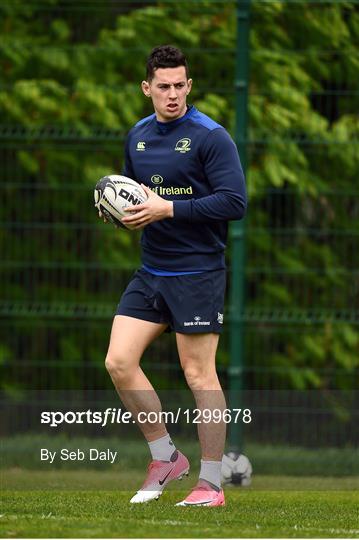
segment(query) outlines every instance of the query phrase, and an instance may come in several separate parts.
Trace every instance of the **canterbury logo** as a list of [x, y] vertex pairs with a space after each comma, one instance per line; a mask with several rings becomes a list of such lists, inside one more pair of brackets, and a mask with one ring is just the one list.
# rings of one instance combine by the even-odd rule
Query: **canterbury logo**
[[181, 153], [185, 153], [191, 150], [191, 146], [190, 148], [191, 143], [191, 139], [187, 138], [183, 138], [176, 142], [175, 151], [177, 151]]
[[145, 151], [145, 145], [146, 143], [142, 141], [139, 141], [137, 144], [136, 150], [139, 151]]

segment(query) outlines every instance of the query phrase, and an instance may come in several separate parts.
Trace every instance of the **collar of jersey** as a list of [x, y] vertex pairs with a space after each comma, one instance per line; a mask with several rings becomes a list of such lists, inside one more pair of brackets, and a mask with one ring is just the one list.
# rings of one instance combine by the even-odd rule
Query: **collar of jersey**
[[184, 122], [196, 112], [196, 108], [192, 105], [190, 106], [189, 106], [186, 113], [181, 117], [175, 120], [168, 122], [161, 122], [157, 120], [156, 119], [157, 126], [159, 130], [161, 133], [165, 133], [171, 130], [178, 125]]

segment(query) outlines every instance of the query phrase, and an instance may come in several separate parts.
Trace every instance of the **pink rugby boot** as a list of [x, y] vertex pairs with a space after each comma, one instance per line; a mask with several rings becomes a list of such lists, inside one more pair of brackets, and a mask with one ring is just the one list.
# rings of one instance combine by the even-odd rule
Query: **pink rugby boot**
[[220, 506], [225, 506], [225, 499], [223, 490], [222, 488], [219, 492], [212, 487], [209, 483], [201, 479], [200, 479], [189, 495], [182, 501], [176, 504], [176, 506], [205, 506], [209, 507]]
[[176, 479], [180, 480], [184, 476], [189, 474], [189, 463], [187, 458], [182, 453], [177, 450], [175, 450], [169, 462], [155, 460], [150, 463], [148, 467], [148, 473], [144, 483], [139, 491], [134, 495], [130, 501], [130, 503], [144, 503], [160, 497], [164, 489], [169, 482]]

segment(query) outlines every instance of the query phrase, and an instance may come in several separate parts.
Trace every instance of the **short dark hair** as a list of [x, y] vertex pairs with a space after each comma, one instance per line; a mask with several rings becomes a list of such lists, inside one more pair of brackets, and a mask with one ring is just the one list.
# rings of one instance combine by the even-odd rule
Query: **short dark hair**
[[180, 66], [184, 66], [186, 71], [186, 76], [188, 80], [189, 76], [189, 71], [187, 61], [185, 56], [182, 51], [178, 48], [170, 45], [163, 45], [154, 48], [151, 52], [147, 60], [146, 69], [146, 80], [151, 81], [154, 77], [155, 71], [159, 68], [174, 68]]

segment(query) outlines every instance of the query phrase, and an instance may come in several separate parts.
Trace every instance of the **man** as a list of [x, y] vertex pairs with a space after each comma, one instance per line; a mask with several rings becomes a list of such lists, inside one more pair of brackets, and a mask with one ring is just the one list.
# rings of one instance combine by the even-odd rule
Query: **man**
[[[161, 404], [155, 391], [140, 367], [141, 356], [151, 342], [167, 329], [175, 331], [179, 358], [188, 384], [193, 393], [198, 409], [225, 410], [226, 403], [216, 372], [215, 359], [218, 342], [223, 323], [223, 309], [225, 286], [225, 249], [228, 221], [243, 218], [246, 206], [245, 184], [236, 146], [224, 128], [186, 103], [192, 86], [185, 57], [179, 49], [171, 46], [161, 46], [154, 49], [148, 58], [146, 80], [142, 82], [142, 92], [153, 101], [154, 114], [139, 121], [129, 133], [126, 142], [124, 175], [141, 182], [148, 196], [146, 203], [128, 208], [129, 215], [121, 221], [142, 230], [142, 268], [136, 272], [121, 298], [113, 324], [106, 365], [116, 388], [127, 409], [137, 418], [139, 412], [161, 412]], [[130, 499], [133, 504], [157, 499], [170, 481], [189, 473], [188, 459], [174, 447], [164, 424], [138, 423], [148, 443], [152, 459], [143, 487]], [[178, 505], [222, 506], [225, 501], [220, 479], [221, 463], [225, 442], [225, 421], [197, 424], [202, 454], [199, 481], [190, 494]]]

